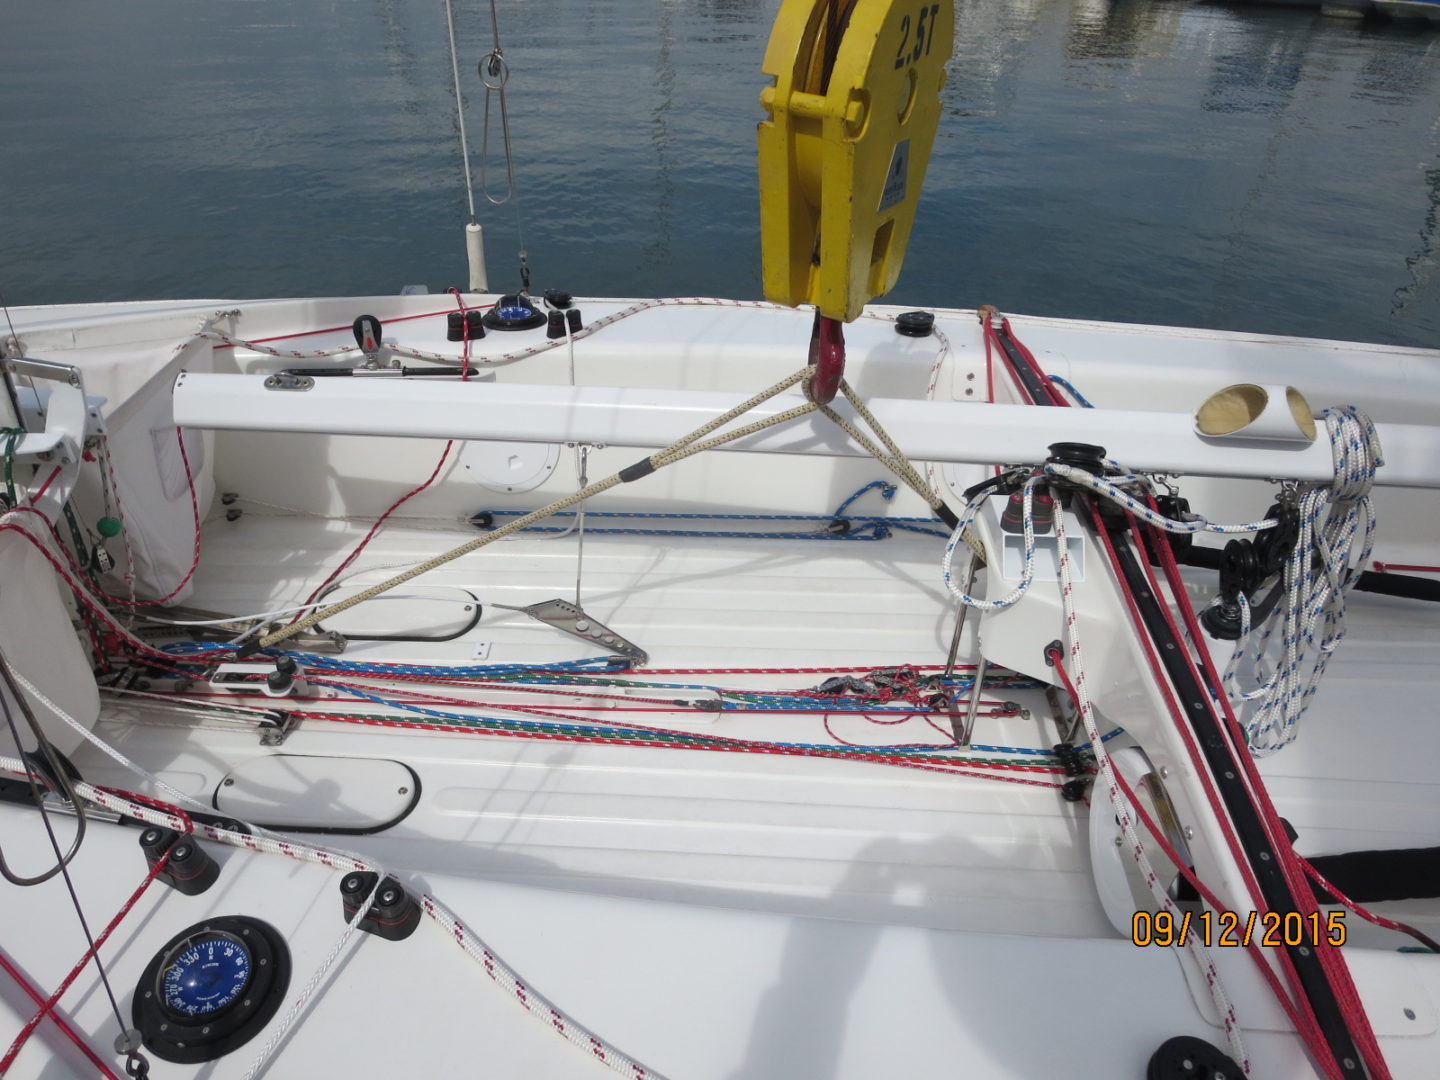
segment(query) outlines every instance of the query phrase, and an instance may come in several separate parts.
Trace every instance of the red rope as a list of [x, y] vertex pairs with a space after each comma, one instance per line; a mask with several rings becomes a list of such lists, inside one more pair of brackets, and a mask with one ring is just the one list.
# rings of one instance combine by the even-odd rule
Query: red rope
[[[0, 531], [14, 531], [29, 541], [50, 563], [55, 571], [70, 588], [80, 603], [97, 616], [137, 651], [149, 657], [167, 661], [176, 659], [169, 654], [158, 651], [131, 633], [107, 610], [96, 602], [87, 589], [73, 578], [61, 563], [35, 535], [13, 522], [0, 522]], [[71, 564], [73, 560], [62, 546]]]
[[42, 497], [62, 471], [61, 467], [57, 466], [51, 472], [49, 476], [37, 491], [29, 495], [27, 501], [33, 505], [38, 499]]
[[987, 401], [995, 404], [994, 367], [993, 363], [992, 342], [988, 327], [988, 320], [982, 320], [982, 339], [984, 344], [985, 354]]
[[[795, 756], [870, 762], [942, 773], [948, 775], [987, 779], [1047, 788], [1059, 788], [1060, 784], [1015, 776], [997, 775], [980, 770], [1001, 767], [973, 765], [958, 762], [931, 764], [888, 755], [811, 750], [739, 741], [698, 746], [643, 739], [618, 739], [600, 736], [481, 729], [459, 724], [426, 723], [375, 717], [340, 716], [335, 714], [298, 712], [291, 714], [304, 718], [413, 730], [438, 731], [443, 733], [535, 739], [549, 741], [622, 746], [641, 746], [669, 749], [753, 753], [777, 756]], [[1008, 768], [1023, 769], [1032, 767], [1014, 766]]]
[[[70, 1025], [51, 1010], [48, 1014], [50, 1021], [55, 1024], [96, 1068], [106, 1080], [121, 1080]], [[44, 1000], [39, 993], [23, 976], [4, 954], [0, 951], [0, 966], [32, 1001], [38, 1005], [45, 1005]]]
[[151, 867], [141, 883], [73, 967], [58, 987], [42, 1005], [13, 1041], [4, 1057], [0, 1059], [0, 1077], [8, 1070], [39, 1023], [48, 1016], [54, 1019], [53, 1008], [106, 941], [114, 930], [130, 911], [156, 877], [169, 864], [171, 851], [167, 850]]
[[982, 314], [981, 320], [986, 347], [987, 379], [990, 389], [990, 397], [993, 402], [993, 379], [991, 373], [992, 339], [994, 349], [998, 352], [1014, 388], [1024, 403], [1069, 407], [1070, 403], [1060, 394], [1036, 360], [1032, 352], [1014, 334], [1008, 318], [1002, 316], [1001, 329], [1008, 335], [1020, 354], [1031, 366], [1048, 400], [1044, 402], [1036, 402], [1029, 393], [999, 339], [999, 332], [993, 326], [990, 318]]
[[[1125, 602], [1156, 686], [1161, 691], [1176, 729], [1181, 736], [1211, 808], [1212, 817], [1219, 824], [1227, 846], [1251, 896], [1258, 900], [1261, 894], [1257, 880], [1241, 847], [1192, 734], [1181, 716], [1168, 679], [1145, 633], [1137, 604], [1120, 571], [1118, 554], [1096, 507], [1091, 506], [1091, 516], [1118, 582], [1119, 591]], [[1333, 1080], [1341, 1076], [1320, 1030], [1288, 953], [1280, 949], [1276, 954], [1294, 999], [1281, 988], [1274, 973], [1256, 952], [1252, 954], [1264, 977], [1311, 1051], [1312, 1056]], [[1117, 772], [1117, 780], [1134, 805], [1133, 795]], [[1212, 903], [1219, 902], [1206, 890], [1200, 894]], [[1171, 859], [1179, 866], [1178, 856]]]
[[[113, 602], [135, 607], [157, 606], [165, 603], [176, 596], [190, 581], [198, 568], [201, 552], [201, 524], [198, 506], [198, 499], [193, 474], [184, 442], [183, 429], [176, 427], [175, 431], [184, 468], [191, 507], [194, 532], [193, 556], [189, 569], [177, 585], [165, 596], [155, 600], [131, 601], [111, 593], [97, 585], [95, 592]], [[32, 506], [15, 506], [11, 512], [26, 512], [36, 514], [44, 521], [76, 574], [83, 577], [85, 572], [65, 546], [54, 522], [42, 512]], [[48, 481], [29, 501], [39, 498], [49, 485]], [[36, 538], [29, 536], [33, 543]]]
[[1408, 935], [1423, 944], [1433, 952], [1440, 954], [1440, 944], [1412, 926], [1392, 920], [1371, 911], [1349, 897], [1334, 885], [1304, 857], [1299, 857], [1303, 869], [1312, 880], [1336, 899], [1340, 905], [1345, 907], [1373, 924]]
[[463, 296], [458, 288], [452, 287], [446, 291], [455, 297], [462, 317], [461, 321], [462, 333], [462, 357], [460, 377], [462, 381], [468, 381], [470, 367], [469, 363], [470, 341], [469, 321], [467, 316], [468, 312]]
[[[756, 674], [815, 674], [860, 672], [867, 673], [879, 670], [874, 665], [845, 667], [763, 667], [741, 668], [646, 668], [646, 673], [654, 675]], [[944, 670], [944, 665], [930, 665], [913, 664], [905, 666], [916, 671], [933, 671]], [[976, 664], [955, 664], [954, 670], [975, 670]]]
[[[1252, 798], [1294, 901], [1302, 916], [1319, 912], [1301, 859], [1295, 851], [1246, 743], [1245, 738], [1206, 649], [1200, 649], [1197, 674], [1220, 709], [1223, 726], [1229, 737], [1229, 757], [1247, 778]], [[1316, 943], [1315, 952], [1347, 1027], [1375, 1080], [1389, 1080], [1390, 1074], [1355, 984], [1340, 949], [1325, 940]], [[1166, 582], [1191, 642], [1203, 642], [1203, 632], [1196, 617], [1167, 538], [1157, 529], [1150, 527], [1151, 547], [1156, 551]], [[1197, 658], [1187, 651], [1187, 661], [1194, 666]], [[1280, 954], [1291, 972], [1288, 954]], [[1323, 1061], [1333, 1058], [1327, 1047]]]
[[[396, 500], [377, 520], [360, 542], [343, 561], [307, 599], [306, 604], [314, 604], [318, 597], [343, 571], [347, 569], [362, 552], [392, 514], [408, 501], [428, 488], [434, 481], [447, 461], [454, 441], [448, 440], [437, 463], [429, 476], [425, 481]], [[299, 620], [304, 613], [296, 613], [292, 622]]]
[[[1182, 859], [1140, 801], [1124, 776], [1118, 769], [1112, 769], [1112, 774], [1132, 809], [1174, 867], [1217, 914], [1228, 914], [1231, 910], [1196, 874], [1191, 866]], [[1318, 1028], [1307, 1010], [1298, 1009], [1263, 956], [1264, 947], [1259, 940], [1252, 938], [1246, 948], [1277, 1001], [1307, 1045], [1321, 1037]], [[1078, 695], [1060, 656], [1055, 656], [1055, 668], [1078, 710]]]
[[[250, 339], [251, 343], [260, 344], [300, 337], [342, 332], [350, 330], [352, 326], [348, 325]], [[429, 318], [447, 314], [447, 310], [413, 315], [391, 317], [384, 320], [385, 324]], [[215, 350], [235, 347], [234, 346], [222, 343], [214, 346]], [[483, 304], [469, 310], [477, 310], [492, 307], [492, 304]]]

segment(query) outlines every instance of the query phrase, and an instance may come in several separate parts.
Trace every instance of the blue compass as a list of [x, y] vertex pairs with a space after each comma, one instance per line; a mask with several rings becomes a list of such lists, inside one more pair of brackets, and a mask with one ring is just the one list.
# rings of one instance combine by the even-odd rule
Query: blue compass
[[177, 1017], [198, 1018], [213, 1016], [233, 1004], [241, 995], [249, 983], [253, 972], [253, 960], [249, 949], [239, 937], [230, 933], [210, 931], [195, 935], [172, 948], [162, 963], [158, 987], [162, 1006]]
[[216, 1059], [249, 1041], [269, 1023], [281, 1004], [289, 982], [291, 964], [287, 944], [273, 926], [251, 916], [215, 916], [177, 933], [148, 962], [137, 986], [132, 1003], [132, 1017], [146, 1047], [165, 1061], [191, 1065]]

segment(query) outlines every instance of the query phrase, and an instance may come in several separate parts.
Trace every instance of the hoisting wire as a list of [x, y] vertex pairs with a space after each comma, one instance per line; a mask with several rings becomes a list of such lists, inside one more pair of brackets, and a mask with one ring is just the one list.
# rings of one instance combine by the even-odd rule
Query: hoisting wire
[[[486, 91], [480, 167], [481, 192], [493, 206], [514, 202], [522, 291], [528, 293], [530, 289], [530, 280], [522, 218], [518, 203], [514, 198], [516, 189], [513, 154], [508, 118], [506, 91], [510, 73], [500, 42], [495, 0], [490, 0], [493, 48], [480, 60], [477, 69], [480, 80]], [[497, 197], [491, 193], [488, 181], [488, 167], [492, 96], [498, 98], [498, 111], [507, 177], [507, 185], [503, 197]]]
[[467, 139], [460, 79], [453, 10], [453, 0], [445, 0], [447, 26], [457, 117], [457, 122], [466, 188], [469, 219], [469, 224], [477, 224], [477, 219], [473, 188], [473, 181]]
[[[19, 340], [18, 335], [15, 329], [8, 304], [4, 299], [3, 293], [0, 293], [0, 306], [4, 311], [6, 322], [9, 328], [10, 334], [7, 344], [13, 344], [18, 356], [19, 350]], [[9, 350], [8, 349], [0, 349], [0, 356], [3, 356]]]

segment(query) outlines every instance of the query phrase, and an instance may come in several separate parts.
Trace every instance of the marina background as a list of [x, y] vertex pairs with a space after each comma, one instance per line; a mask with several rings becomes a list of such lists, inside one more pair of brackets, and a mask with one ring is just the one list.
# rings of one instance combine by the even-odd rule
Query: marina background
[[[901, 283], [887, 300], [916, 307], [997, 305], [1015, 313], [1258, 331], [1440, 348], [1440, 31], [1383, 22], [1328, 19], [1315, 9], [1169, 0], [957, 0], [957, 35], [942, 124]], [[406, 284], [463, 285], [465, 204], [442, 2], [432, 0], [148, 0], [145, 4], [0, 2], [8, 59], [0, 80], [0, 287], [10, 305], [133, 299], [394, 293]], [[778, 0], [497, 0], [502, 45], [512, 73], [508, 96], [518, 190], [509, 206], [483, 206], [492, 289], [516, 286], [517, 211], [537, 288], [559, 287], [580, 295], [760, 295], [754, 130], [762, 53]], [[474, 65], [491, 46], [488, 6], [456, 0], [471, 151], [478, 169], [485, 102]], [[503, 194], [504, 165], [493, 130], [486, 177]]]

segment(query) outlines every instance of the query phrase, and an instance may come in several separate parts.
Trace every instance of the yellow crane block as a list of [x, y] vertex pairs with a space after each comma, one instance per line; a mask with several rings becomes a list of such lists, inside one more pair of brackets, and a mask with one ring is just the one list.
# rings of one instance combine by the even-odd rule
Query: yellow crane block
[[759, 96], [768, 117], [758, 127], [763, 283], [768, 300], [787, 305], [814, 304], [821, 315], [849, 322], [858, 317], [865, 303], [891, 290], [898, 278], [939, 120], [946, 63], [952, 52], [954, 27], [953, 0], [783, 0], [767, 47], [762, 70], [775, 79]]

